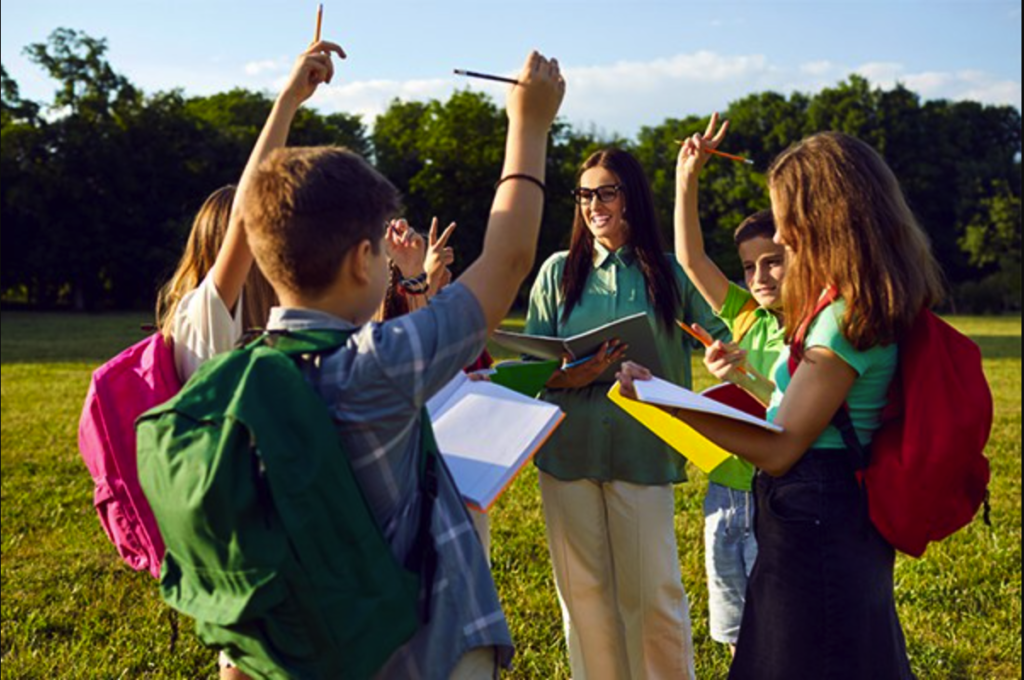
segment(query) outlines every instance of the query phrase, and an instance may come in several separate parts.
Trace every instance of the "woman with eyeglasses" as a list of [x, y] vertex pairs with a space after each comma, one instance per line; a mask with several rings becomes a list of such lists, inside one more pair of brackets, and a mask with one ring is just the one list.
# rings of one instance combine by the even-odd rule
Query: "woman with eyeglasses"
[[[548, 383], [543, 398], [562, 407], [568, 418], [537, 455], [549, 546], [568, 644], [573, 679], [694, 678], [694, 665], [688, 600], [681, 579], [674, 522], [674, 485], [686, 480], [685, 459], [606, 399], [610, 385], [598, 380], [605, 370], [628, 355], [628, 347], [612, 341], [583, 365], [562, 368]], [[646, 313], [652, 323], [666, 380], [691, 385], [690, 346], [676, 325], [676, 319], [698, 323], [718, 337], [727, 332], [667, 250], [656, 220], [650, 185], [637, 159], [623, 150], [609, 149], [594, 154], [582, 164], [575, 194], [577, 205], [569, 252], [556, 253], [543, 266], [531, 291], [526, 333], [567, 338], [637, 313]]]

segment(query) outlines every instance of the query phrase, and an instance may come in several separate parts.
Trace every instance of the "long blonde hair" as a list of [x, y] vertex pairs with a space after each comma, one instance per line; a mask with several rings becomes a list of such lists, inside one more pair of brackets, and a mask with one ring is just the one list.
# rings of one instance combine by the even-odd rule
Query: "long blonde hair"
[[939, 302], [943, 296], [943, 279], [926, 235], [909, 208], [896, 177], [878, 153], [868, 145], [848, 135], [830, 132], [811, 136], [783, 153], [773, 164], [768, 175], [777, 230], [792, 251], [783, 288], [784, 315], [787, 320], [787, 342], [791, 343], [797, 328], [811, 314], [824, 288], [834, 285], [848, 305], [842, 325], [845, 337], [858, 350], [897, 342], [909, 328], [920, 311]]
[[[181, 299], [200, 284], [212, 268], [227, 231], [236, 188], [232, 186], [226, 186], [216, 191], [208, 197], [196, 215], [185, 249], [174, 274], [158, 293], [156, 312], [157, 326], [166, 339], [171, 340], [174, 316]], [[276, 302], [276, 294], [255, 263], [251, 269], [244, 287], [242, 318], [245, 329], [260, 328], [265, 325], [270, 309]]]

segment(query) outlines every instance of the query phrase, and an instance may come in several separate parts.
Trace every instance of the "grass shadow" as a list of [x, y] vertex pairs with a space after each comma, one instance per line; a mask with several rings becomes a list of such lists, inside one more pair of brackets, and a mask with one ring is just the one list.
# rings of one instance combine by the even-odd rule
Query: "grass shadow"
[[1022, 339], [1019, 335], [1015, 337], [1011, 336], [970, 336], [973, 341], [979, 345], [983, 357], [988, 360], [1003, 359], [1015, 359], [1020, 360], [1022, 355]]
[[144, 312], [107, 314], [101, 315], [66, 313], [46, 313], [3, 311], [0, 326], [1, 341], [0, 346], [0, 364], [81, 363], [100, 365], [130, 345], [143, 339], [148, 333], [141, 328], [143, 324], [152, 323], [152, 317]]

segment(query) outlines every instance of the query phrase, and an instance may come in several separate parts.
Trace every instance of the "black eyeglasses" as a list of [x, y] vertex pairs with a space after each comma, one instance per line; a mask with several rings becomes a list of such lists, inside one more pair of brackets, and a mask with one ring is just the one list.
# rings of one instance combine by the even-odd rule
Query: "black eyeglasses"
[[589, 204], [595, 195], [601, 203], [611, 203], [616, 199], [620, 191], [624, 190], [624, 185], [620, 184], [614, 185], [604, 185], [593, 189], [589, 188], [581, 187], [574, 189], [572, 193], [577, 203], [584, 205]]

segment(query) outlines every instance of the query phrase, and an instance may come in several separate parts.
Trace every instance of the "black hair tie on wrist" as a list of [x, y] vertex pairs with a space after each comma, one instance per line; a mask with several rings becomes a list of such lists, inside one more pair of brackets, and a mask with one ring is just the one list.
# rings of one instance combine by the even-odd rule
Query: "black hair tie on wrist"
[[530, 175], [524, 174], [513, 174], [502, 178], [496, 183], [494, 188], [496, 190], [504, 183], [511, 180], [524, 180], [533, 183], [541, 189], [542, 193], [546, 193], [546, 185], [540, 180]]

